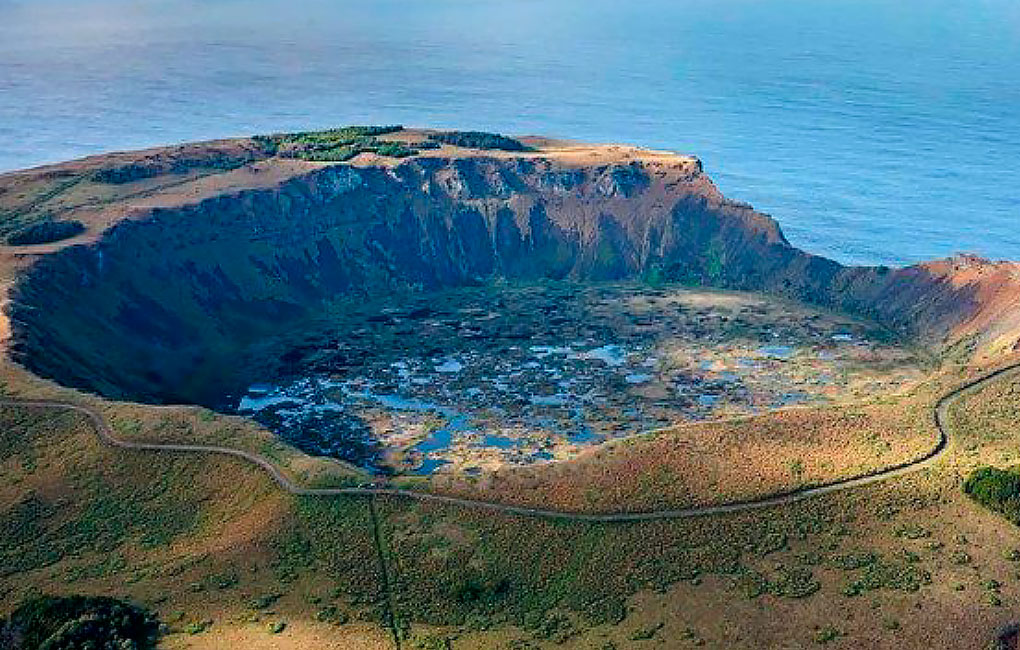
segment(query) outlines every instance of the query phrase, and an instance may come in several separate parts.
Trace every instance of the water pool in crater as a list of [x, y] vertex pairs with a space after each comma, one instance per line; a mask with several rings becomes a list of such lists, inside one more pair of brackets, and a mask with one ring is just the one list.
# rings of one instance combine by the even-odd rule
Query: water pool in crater
[[629, 283], [545, 282], [520, 285], [497, 284], [338, 303], [316, 325], [272, 349], [289, 362], [252, 379], [247, 393], [230, 397], [230, 409], [258, 420], [295, 445], [311, 453], [338, 457], [378, 472], [422, 474], [451, 471], [475, 472], [509, 464], [529, 464], [569, 458], [603, 441], [685, 422], [756, 413], [785, 406], [823, 404], [898, 390], [921, 376], [921, 360], [884, 330], [868, 322], [765, 295]]

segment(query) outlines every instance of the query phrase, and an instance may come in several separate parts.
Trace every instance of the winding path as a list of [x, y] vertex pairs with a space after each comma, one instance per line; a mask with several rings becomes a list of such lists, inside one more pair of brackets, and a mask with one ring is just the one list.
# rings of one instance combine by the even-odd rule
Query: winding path
[[1010, 372], [1020, 369], [1018, 362], [996, 370], [955, 388], [938, 401], [933, 411], [934, 423], [939, 435], [936, 445], [923, 457], [861, 476], [793, 490], [764, 497], [718, 505], [654, 511], [589, 514], [511, 505], [435, 494], [398, 488], [376, 487], [304, 488], [291, 481], [268, 459], [255, 453], [221, 446], [138, 442], [117, 438], [108, 424], [98, 412], [87, 406], [57, 401], [1, 399], [0, 406], [56, 409], [78, 413], [89, 419], [102, 442], [112, 447], [146, 451], [220, 454], [239, 458], [259, 466], [283, 489], [292, 494], [302, 496], [393, 496], [465, 507], [486, 509], [509, 514], [556, 519], [603, 523], [663, 520], [742, 512], [793, 503], [808, 498], [867, 485], [917, 472], [934, 464], [946, 451], [948, 440], [945, 423], [949, 407], [959, 398]]

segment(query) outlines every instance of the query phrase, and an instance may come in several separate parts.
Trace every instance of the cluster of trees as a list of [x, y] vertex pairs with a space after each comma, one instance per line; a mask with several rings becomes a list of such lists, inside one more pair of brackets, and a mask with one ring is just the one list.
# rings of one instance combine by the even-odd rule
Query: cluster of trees
[[159, 622], [152, 614], [138, 607], [112, 598], [76, 596], [65, 597], [39, 596], [25, 601], [6, 619], [0, 619], [0, 647], [11, 650], [146, 650], [154, 648], [159, 632]]
[[1004, 515], [1016, 524], [1020, 524], [1020, 472], [1013, 470], [1005, 470], [992, 467], [982, 467], [974, 471], [966, 480], [963, 487], [965, 493], [977, 502], [990, 509]]
[[378, 141], [378, 136], [401, 131], [403, 127], [399, 125], [388, 126], [350, 126], [325, 130], [263, 136], [255, 136], [255, 140], [267, 154], [316, 161], [343, 162], [363, 152], [373, 152], [381, 155], [400, 158], [415, 154], [415, 149], [400, 143]]
[[402, 143], [396, 142], [384, 142], [375, 149], [375, 153], [384, 156], [398, 158], [408, 157], [418, 152], [416, 150]]
[[291, 141], [315, 143], [325, 141], [335, 141], [352, 142], [358, 139], [378, 136], [403, 131], [402, 125], [389, 125], [387, 126], [347, 126], [319, 131], [301, 132], [279, 136]]
[[456, 131], [431, 134], [426, 141], [405, 143], [378, 140], [379, 136], [401, 131], [404, 127], [397, 125], [386, 126], [350, 126], [333, 129], [262, 136], [254, 136], [254, 140], [266, 154], [322, 162], [344, 162], [362, 153], [374, 153], [382, 156], [401, 158], [417, 154], [424, 150], [437, 148], [442, 144], [485, 150], [526, 151], [531, 150], [519, 141], [499, 134], [476, 131]]
[[531, 150], [526, 145], [515, 139], [498, 134], [478, 131], [453, 131], [430, 135], [430, 138], [441, 143], [468, 148], [491, 150], [499, 150], [520, 152]]
[[7, 236], [7, 244], [17, 246], [49, 243], [73, 237], [85, 231], [85, 225], [78, 221], [44, 221], [27, 226]]

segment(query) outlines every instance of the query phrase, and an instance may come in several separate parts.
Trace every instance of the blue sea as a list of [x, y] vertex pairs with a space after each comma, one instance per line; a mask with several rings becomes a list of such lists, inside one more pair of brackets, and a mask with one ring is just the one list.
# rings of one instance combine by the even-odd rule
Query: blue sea
[[110, 150], [235, 135], [361, 123], [397, 123], [624, 142], [697, 154], [725, 193], [777, 217], [792, 243], [846, 262], [900, 264], [964, 251], [1020, 260], [1020, 2], [1011, 0], [393, 0], [0, 0], [0, 170], [10, 170]]

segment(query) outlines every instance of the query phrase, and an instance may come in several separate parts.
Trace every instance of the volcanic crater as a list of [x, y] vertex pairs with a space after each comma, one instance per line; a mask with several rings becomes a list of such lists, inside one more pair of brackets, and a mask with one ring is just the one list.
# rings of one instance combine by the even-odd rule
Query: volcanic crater
[[5, 201], [24, 199], [43, 176], [68, 178], [62, 206], [47, 205], [45, 219], [79, 218], [87, 230], [66, 241], [21, 248], [8, 307], [13, 357], [36, 374], [107, 398], [159, 404], [194, 404], [254, 418], [309, 454], [337, 457], [378, 473], [482, 472], [486, 469], [567, 459], [600, 442], [680, 423], [867, 398], [905, 389], [923, 377], [934, 352], [975, 354], [1016, 347], [1016, 323], [1003, 315], [1018, 278], [1015, 267], [965, 257], [903, 269], [847, 267], [790, 246], [774, 219], [721, 195], [694, 157], [613, 145], [597, 146], [522, 138], [520, 150], [480, 149], [447, 143], [415, 151], [413, 142], [433, 132], [399, 129], [381, 136], [399, 156], [364, 150], [339, 163], [283, 157], [263, 139], [246, 139], [111, 156], [6, 176]]

